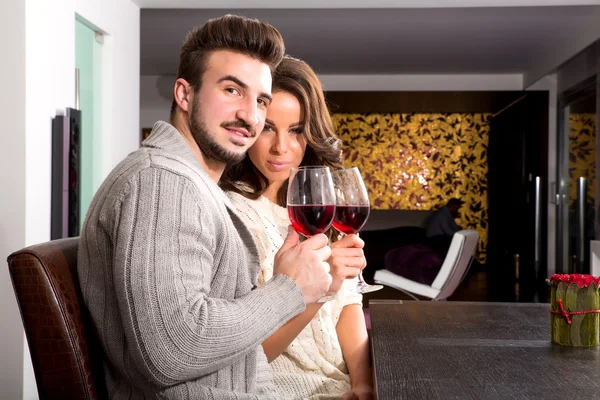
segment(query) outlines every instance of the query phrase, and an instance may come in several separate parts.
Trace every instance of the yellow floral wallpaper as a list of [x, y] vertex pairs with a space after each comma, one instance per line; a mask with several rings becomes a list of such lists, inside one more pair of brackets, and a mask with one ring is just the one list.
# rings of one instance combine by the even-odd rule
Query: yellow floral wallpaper
[[346, 167], [357, 166], [361, 171], [370, 194], [372, 209], [434, 210], [445, 204], [452, 197], [460, 198], [465, 202], [461, 210], [461, 217], [458, 223], [465, 228], [477, 230], [480, 235], [478, 260], [485, 263], [487, 238], [487, 146], [491, 114], [486, 113], [422, 114], [418, 113], [402, 114], [398, 113], [362, 114], [333, 113], [333, 119], [339, 136], [344, 142], [344, 163]]
[[576, 198], [577, 179], [580, 177], [587, 177], [588, 181], [587, 194], [592, 201], [595, 197], [595, 133], [596, 115], [593, 113], [572, 113], [569, 118], [569, 197], [571, 205], [575, 202]]

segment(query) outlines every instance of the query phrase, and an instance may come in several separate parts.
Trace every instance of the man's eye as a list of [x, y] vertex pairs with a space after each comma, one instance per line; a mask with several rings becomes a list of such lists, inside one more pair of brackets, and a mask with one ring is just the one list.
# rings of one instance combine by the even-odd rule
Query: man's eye
[[233, 94], [239, 94], [239, 91], [237, 89], [233, 88], [226, 88], [225, 90], [230, 93]]
[[268, 105], [267, 101], [263, 99], [258, 99], [257, 101], [259, 104], [260, 105], [264, 107], [267, 107]]

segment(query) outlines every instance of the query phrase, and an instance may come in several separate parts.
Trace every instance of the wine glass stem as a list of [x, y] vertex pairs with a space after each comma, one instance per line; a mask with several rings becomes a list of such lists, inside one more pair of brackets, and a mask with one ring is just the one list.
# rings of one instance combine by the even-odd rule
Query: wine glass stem
[[362, 270], [359, 274], [358, 279], [360, 285], [362, 285], [366, 284], [366, 283], [363, 277], [362, 272]]

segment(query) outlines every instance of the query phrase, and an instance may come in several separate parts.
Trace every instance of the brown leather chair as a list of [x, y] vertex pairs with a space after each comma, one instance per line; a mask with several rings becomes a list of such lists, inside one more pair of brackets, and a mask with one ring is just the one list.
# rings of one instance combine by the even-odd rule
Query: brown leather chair
[[35, 245], [13, 253], [8, 258], [9, 270], [20, 311], [30, 351], [40, 399], [99, 399], [107, 397], [103, 382], [101, 350], [94, 333], [89, 316], [83, 304], [79, 287], [76, 267], [79, 238], [68, 238]]

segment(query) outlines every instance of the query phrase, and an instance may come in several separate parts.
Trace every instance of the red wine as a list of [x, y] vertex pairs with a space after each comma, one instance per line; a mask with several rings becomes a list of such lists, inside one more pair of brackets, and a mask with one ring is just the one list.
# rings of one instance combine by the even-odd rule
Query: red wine
[[311, 236], [326, 231], [331, 225], [333, 218], [335, 209], [335, 205], [288, 205], [287, 207], [289, 216], [292, 224], [295, 229], [306, 236]]
[[335, 217], [333, 222], [333, 226], [342, 233], [349, 234], [355, 234], [360, 230], [367, 220], [370, 210], [370, 206], [340, 206], [336, 206]]

